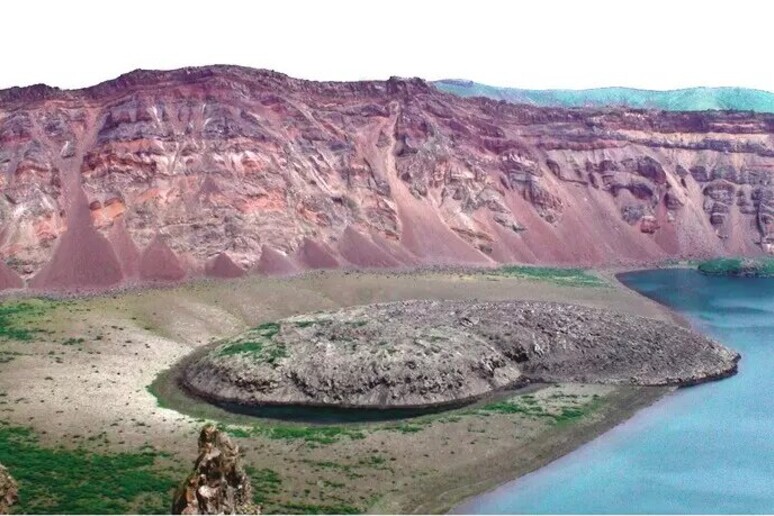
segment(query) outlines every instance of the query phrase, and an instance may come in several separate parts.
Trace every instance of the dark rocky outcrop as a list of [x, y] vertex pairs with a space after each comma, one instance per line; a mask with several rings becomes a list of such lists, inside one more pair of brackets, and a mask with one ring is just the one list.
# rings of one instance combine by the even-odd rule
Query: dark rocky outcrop
[[258, 327], [225, 342], [189, 364], [184, 370], [182, 381], [192, 392], [211, 400], [249, 405], [274, 404], [335, 405], [345, 407], [415, 407], [450, 404], [477, 397], [498, 388], [533, 381], [633, 384], [638, 385], [687, 385], [723, 377], [735, 373], [738, 354], [695, 332], [665, 322], [586, 307], [542, 302], [520, 302], [410, 301], [349, 308], [334, 312], [294, 317]]
[[259, 508], [253, 504], [251, 483], [241, 464], [239, 447], [233, 443], [227, 434], [209, 423], [201, 430], [198, 442], [199, 453], [192, 472], [175, 493], [172, 506], [172, 514], [260, 514]]
[[0, 514], [8, 514], [11, 508], [18, 500], [18, 485], [4, 466], [0, 465]]

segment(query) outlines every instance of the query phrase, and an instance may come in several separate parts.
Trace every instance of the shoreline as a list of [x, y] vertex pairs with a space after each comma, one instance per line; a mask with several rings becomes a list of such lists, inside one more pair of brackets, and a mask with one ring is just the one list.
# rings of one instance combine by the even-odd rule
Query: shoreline
[[[624, 423], [641, 410], [650, 406], [676, 391], [678, 387], [639, 387], [615, 397], [614, 401], [601, 410], [602, 414], [595, 418], [577, 423], [568, 431], [560, 429], [544, 437], [545, 441], [532, 450], [533, 455], [524, 461], [524, 449], [516, 448], [513, 455], [499, 456], [496, 461], [488, 459], [472, 465], [469, 471], [460, 473], [461, 478], [478, 479], [473, 483], [462, 483], [458, 486], [446, 489], [425, 491], [426, 500], [410, 505], [402, 506], [397, 512], [404, 510], [408, 513], [417, 514], [456, 513], [455, 509], [463, 507], [479, 496], [494, 490], [503, 485], [517, 480], [544, 467], [603, 435], [614, 428]], [[381, 502], [370, 508], [369, 513], [395, 512], [389, 503]], [[513, 469], [514, 462], [518, 465]]]
[[245, 270], [242, 276], [231, 278], [211, 276], [204, 274], [191, 274], [180, 280], [174, 281], [149, 281], [133, 280], [105, 287], [74, 287], [70, 289], [43, 289], [26, 287], [6, 289], [0, 292], [0, 301], [34, 298], [53, 300], [80, 300], [143, 293], [156, 291], [161, 292], [184, 288], [195, 288], [214, 283], [238, 283], [247, 280], [259, 279], [285, 281], [312, 279], [330, 274], [378, 276], [422, 277], [430, 275], [483, 275], [496, 272], [500, 269], [513, 266], [518, 267], [541, 269], [557, 269], [590, 271], [601, 275], [669, 268], [694, 268], [685, 260], [677, 262], [667, 261], [613, 264], [609, 265], [567, 264], [551, 264], [502, 263], [487, 265], [444, 264], [438, 265], [422, 265], [395, 267], [374, 267], [370, 268], [348, 267], [307, 269], [284, 275], [267, 275], [250, 270]]
[[[567, 441], [558, 441], [555, 446], [547, 446], [546, 454], [525, 466], [509, 472], [496, 472], [492, 475], [467, 486], [452, 488], [435, 496], [433, 501], [428, 504], [422, 503], [407, 511], [413, 513], [457, 513], [457, 509], [469, 505], [475, 498], [537, 471], [594, 440], [603, 437], [607, 432], [631, 419], [635, 414], [677, 391], [681, 388], [691, 388], [693, 384], [679, 387], [646, 387], [642, 389], [664, 389], [659, 393], [645, 392], [640, 396], [634, 396], [629, 400], [623, 400], [624, 406], [620, 407], [614, 406], [607, 409], [612, 412], [600, 421], [576, 427], [577, 433]], [[618, 288], [634, 293], [645, 301], [656, 306], [677, 325], [698, 330], [686, 317], [670, 308], [628, 287], [619, 279], [619, 275], [632, 272], [670, 268], [692, 269], [690, 265], [678, 264], [671, 264], [652, 268], [620, 267], [597, 269], [590, 269]], [[481, 471], [471, 472], [470, 478], [481, 478]], [[378, 513], [381, 507], [377, 504], [369, 513]], [[708, 381], [721, 381], [734, 373]]]
[[[665, 388], [665, 391], [654, 397], [644, 396], [628, 405], [627, 409], [611, 415], [606, 419], [595, 424], [579, 429], [578, 439], [571, 442], [569, 447], [567, 442], [561, 442], [554, 448], [550, 449], [544, 459], [536, 461], [528, 468], [523, 468], [513, 471], [514, 475], [510, 477], [501, 473], [479, 481], [466, 488], [461, 487], [456, 490], [461, 494], [469, 490], [453, 503], [447, 503], [445, 507], [439, 501], [437, 505], [431, 505], [429, 510], [421, 504], [415, 512], [434, 512], [434, 508], [441, 512], [455, 514], [457, 510], [470, 504], [475, 498], [537, 471], [592, 441], [602, 437], [609, 431], [631, 419], [638, 412], [653, 405], [680, 389], [693, 387], [693, 384], [677, 387]], [[634, 272], [663, 269], [695, 269], [689, 265], [681, 264], [671, 264], [652, 268], [626, 267], [614, 267], [602, 269], [591, 269], [619, 288], [632, 292], [643, 299], [658, 306], [675, 324], [700, 331], [687, 317], [643, 294], [628, 287], [619, 279], [619, 275]], [[722, 376], [708, 381], [721, 381], [736, 374], [736, 370], [731, 374]], [[439, 500], [449, 493], [454, 493], [454, 488], [438, 496]]]

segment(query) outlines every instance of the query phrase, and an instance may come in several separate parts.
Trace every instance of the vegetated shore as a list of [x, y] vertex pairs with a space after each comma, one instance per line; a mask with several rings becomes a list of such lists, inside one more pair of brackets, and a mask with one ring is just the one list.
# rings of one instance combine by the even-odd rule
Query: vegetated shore
[[[11, 333], [0, 338], [0, 463], [6, 463], [20, 482], [23, 512], [72, 512], [77, 505], [98, 512], [158, 512], [167, 509], [171, 488], [186, 475], [195, 452], [195, 438], [204, 419], [221, 422], [243, 446], [258, 500], [267, 512], [443, 512], [466, 498], [534, 470], [580, 446], [670, 392], [670, 388], [573, 384], [541, 385], [500, 400], [395, 422], [314, 425], [273, 421], [237, 415], [196, 400], [173, 400], [174, 393], [147, 390], [163, 371], [206, 344], [282, 317], [374, 302], [425, 299], [533, 300], [570, 302], [683, 323], [673, 312], [623, 287], [608, 273], [563, 273], [541, 268], [538, 273], [517, 268], [505, 273], [494, 271], [436, 271], [417, 274], [326, 272], [285, 279], [250, 277], [232, 281], [192, 283], [176, 287], [128, 292], [66, 301], [8, 300], [2, 307], [28, 306], [7, 315], [7, 328], [26, 327], [31, 333]], [[158, 488], [114, 495], [106, 485], [104, 496], [84, 501], [78, 498], [76, 473], [69, 496], [57, 491], [57, 485], [36, 489], [36, 476], [24, 469], [24, 451], [52, 451], [59, 445], [90, 457], [109, 458], [118, 452], [156, 458], [142, 470]], [[36, 440], [25, 448], [2, 445], [16, 442], [2, 431], [25, 427]]]
[[[606, 386], [583, 384], [532, 384], [513, 391], [493, 394], [465, 407], [407, 420], [406, 427], [383, 422], [369, 427], [374, 431], [395, 430], [404, 435], [392, 440], [396, 447], [411, 439], [411, 449], [417, 452], [433, 447], [433, 443], [417, 438], [423, 427], [432, 428], [431, 439], [445, 439], [452, 447], [456, 441], [463, 452], [471, 455], [459, 461], [438, 461], [435, 473], [415, 482], [409, 482], [377, 499], [373, 505], [363, 509], [375, 514], [406, 513], [445, 513], [465, 501], [542, 467], [596, 438], [672, 392], [677, 387]], [[232, 429], [250, 427], [254, 422], [253, 418], [207, 403], [182, 389], [178, 381], [185, 364], [184, 360], [159, 376], [150, 389], [163, 405], [195, 417], [218, 421]], [[477, 447], [468, 450], [466, 437], [485, 432], [503, 432], [523, 432], [505, 445], [498, 443], [496, 450], [484, 450], [482, 455], [474, 456], [478, 451]], [[579, 418], [565, 421], [559, 418], [542, 425], [540, 411], [557, 413], [568, 400], [593, 407]], [[519, 413], [508, 414], [501, 408], [512, 404], [517, 411], [535, 409], [534, 415]], [[467, 422], [467, 428], [449, 422]], [[424, 442], [424, 446], [417, 446], [417, 441]]]

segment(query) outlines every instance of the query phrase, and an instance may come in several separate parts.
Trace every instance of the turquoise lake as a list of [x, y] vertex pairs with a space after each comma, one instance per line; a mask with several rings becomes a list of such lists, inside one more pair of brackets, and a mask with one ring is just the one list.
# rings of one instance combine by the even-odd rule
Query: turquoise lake
[[456, 508], [455, 512], [494, 513], [774, 513], [774, 279], [708, 277], [692, 270], [669, 269], [631, 273], [619, 277], [627, 286], [674, 309], [690, 319], [695, 328], [708, 334], [742, 354], [738, 375], [731, 378], [681, 390], [636, 414], [633, 418], [572, 453], [538, 471], [475, 498]]

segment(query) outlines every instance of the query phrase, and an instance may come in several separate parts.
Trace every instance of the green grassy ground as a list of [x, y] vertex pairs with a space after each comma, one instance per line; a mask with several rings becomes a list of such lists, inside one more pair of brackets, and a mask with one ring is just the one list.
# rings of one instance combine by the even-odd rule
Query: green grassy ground
[[28, 428], [0, 423], [0, 462], [9, 469], [18, 483], [21, 496], [18, 504], [12, 508], [16, 513], [83, 514], [128, 513], [168, 513], [172, 490], [180, 477], [180, 472], [172, 473], [161, 472], [156, 467], [156, 461], [160, 454], [150, 449], [134, 453], [102, 454], [80, 448], [68, 449], [64, 447], [53, 448], [40, 445], [36, 434]]
[[765, 277], [774, 277], [774, 258], [759, 258], [755, 259], [743, 258], [718, 258], [702, 262], [698, 266], [698, 270], [704, 274], [713, 275], [742, 276]]
[[505, 266], [497, 269], [494, 273], [496, 275], [529, 280], [545, 281], [564, 286], [595, 287], [603, 287], [610, 286], [603, 279], [584, 269], [573, 268], [540, 267], [528, 266]]
[[[267, 513], [353, 512], [377, 509], [387, 513], [417, 510], [444, 512], [454, 501], [473, 492], [449, 494], [449, 490], [489, 481], [485, 488], [530, 471], [599, 433], [601, 428], [627, 417], [637, 403], [651, 402], [654, 395], [639, 390], [593, 386], [564, 385], [511, 401], [523, 409], [486, 410], [477, 406], [410, 420], [361, 424], [316, 425], [259, 420], [225, 412], [207, 403], [170, 412], [167, 396], [158, 395], [158, 406], [148, 392], [158, 394], [154, 380], [183, 356], [251, 329], [267, 341], [276, 329], [270, 322], [296, 315], [299, 327], [310, 323], [302, 315], [359, 304], [417, 299], [533, 299], [583, 303], [658, 317], [660, 312], [626, 289], [575, 287], [606, 285], [589, 271], [514, 267], [501, 270], [400, 275], [333, 272], [283, 280], [253, 277], [231, 282], [201, 282], [168, 289], [154, 289], [66, 301], [19, 299], [0, 303], [0, 443], [0, 460], [19, 482], [21, 500], [17, 513], [167, 513], [174, 488], [189, 474], [196, 451], [196, 437], [205, 421], [215, 421], [228, 429], [245, 453], [244, 465], [250, 467], [256, 499]], [[598, 411], [592, 405], [594, 394], [603, 397]]]
[[42, 318], [60, 303], [41, 299], [26, 299], [28, 300], [8, 301], [0, 304], [0, 340], [8, 340], [29, 341], [45, 331], [38, 327]]

